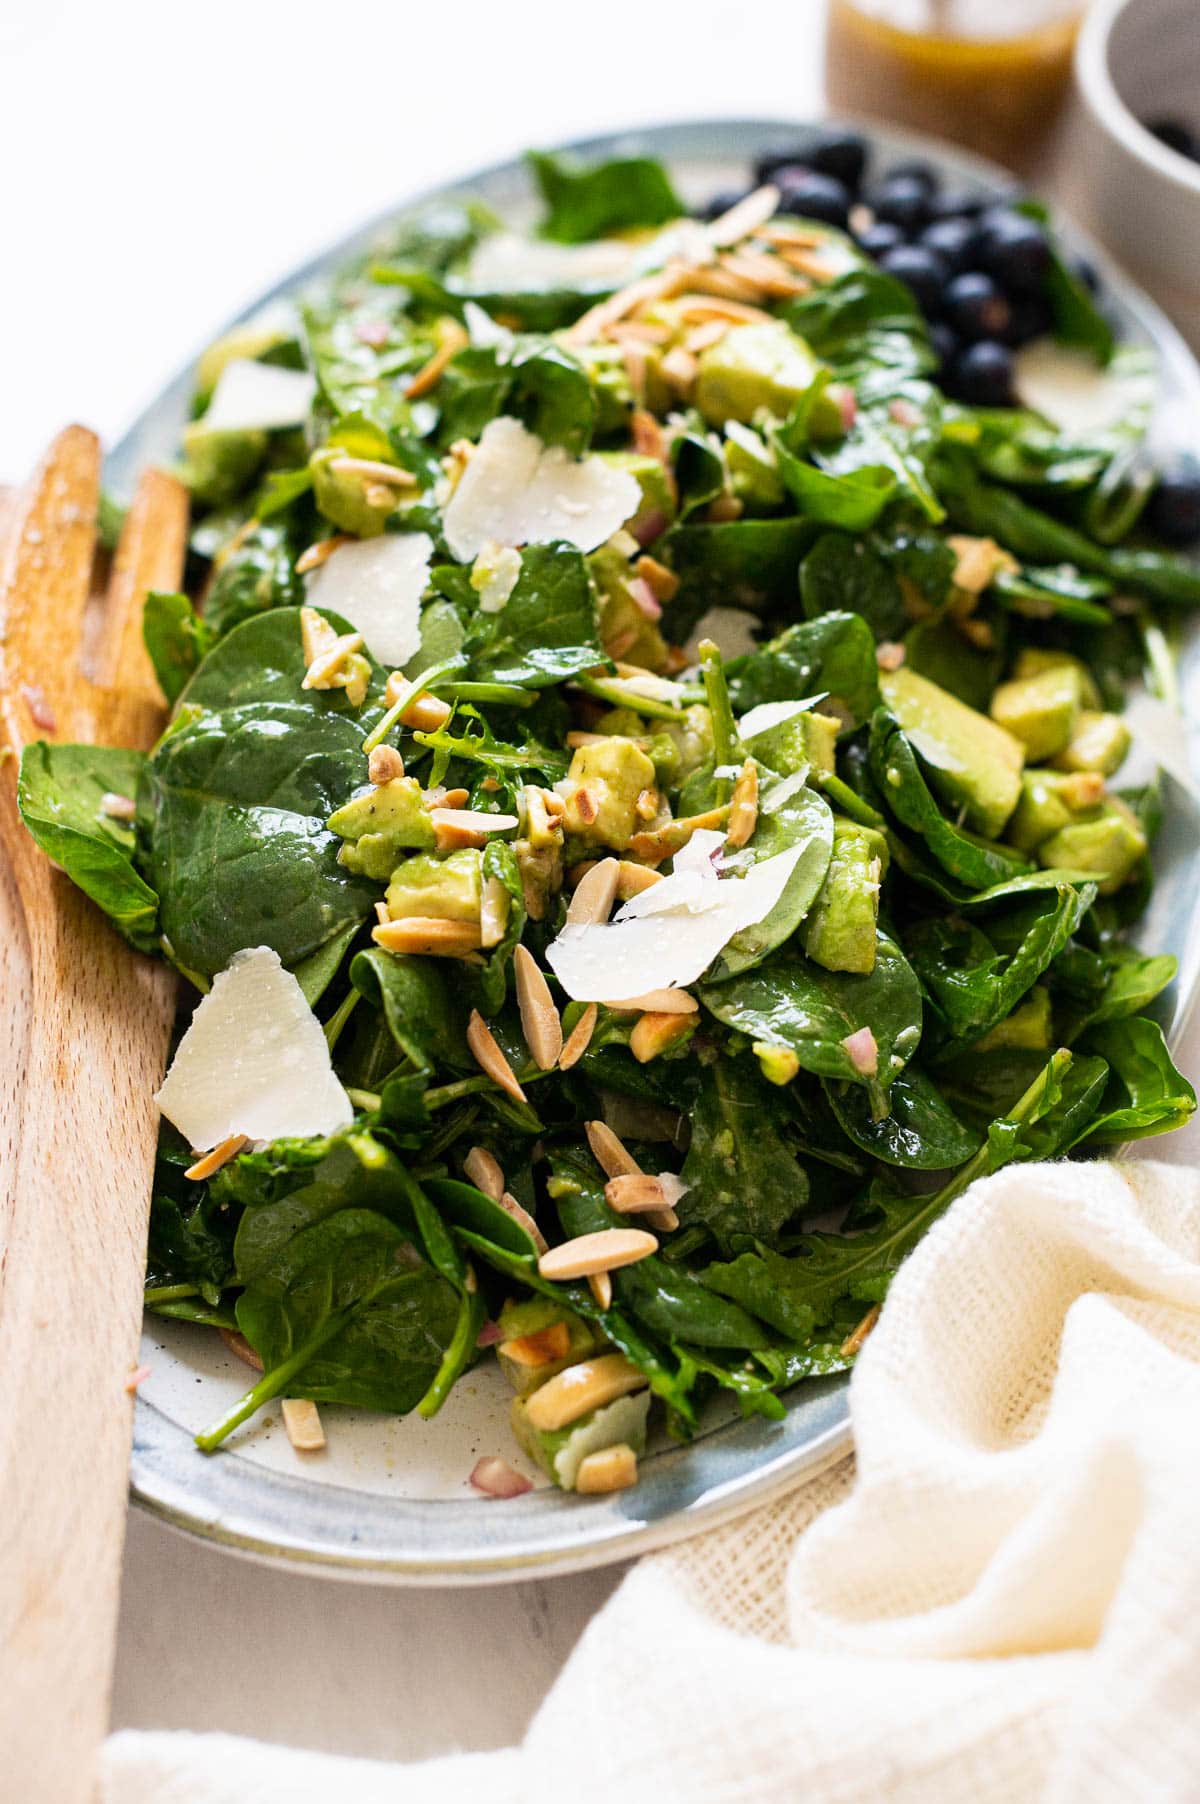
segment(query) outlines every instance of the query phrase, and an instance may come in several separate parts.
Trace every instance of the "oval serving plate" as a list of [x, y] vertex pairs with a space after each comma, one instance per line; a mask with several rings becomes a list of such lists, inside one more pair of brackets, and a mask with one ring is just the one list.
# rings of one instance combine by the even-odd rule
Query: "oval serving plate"
[[[217, 1339], [178, 1323], [154, 1321], [143, 1339], [143, 1359], [153, 1370], [138, 1395], [131, 1467], [132, 1498], [169, 1523], [254, 1558], [345, 1577], [431, 1584], [483, 1582], [580, 1570], [630, 1557], [733, 1516], [807, 1479], [850, 1449], [846, 1376], [804, 1383], [785, 1398], [787, 1416], [777, 1423], [716, 1416], [691, 1446], [660, 1445], [645, 1459], [637, 1488], [610, 1497], [580, 1498], [543, 1485], [517, 1500], [482, 1500], [467, 1490], [467, 1476], [479, 1455], [497, 1451], [537, 1477], [514, 1451], [506, 1419], [511, 1392], [495, 1366], [485, 1366], [462, 1381], [433, 1423], [324, 1407], [330, 1446], [322, 1455], [296, 1455], [271, 1408], [210, 1459], [196, 1451], [191, 1436], [246, 1388], [247, 1370]], [[585, 158], [647, 153], [664, 159], [689, 203], [744, 181], [753, 156], [794, 143], [804, 127], [788, 121], [718, 121], [656, 126], [567, 145]], [[1182, 969], [1167, 1006], [1177, 1031], [1195, 986], [1200, 853], [1196, 808], [1183, 788], [1171, 783], [1165, 827], [1155, 849], [1159, 882], [1140, 937], [1147, 949], [1176, 953]], [[1068, 227], [1064, 233], [1101, 266], [1122, 335], [1153, 346], [1159, 360], [1161, 397], [1153, 434], [1163, 448], [1193, 442], [1200, 411], [1200, 372], [1182, 341], [1156, 308]], [[173, 460], [191, 389], [191, 362], [127, 432], [109, 458], [105, 479], [118, 492], [129, 490], [143, 465]], [[1003, 171], [939, 144], [866, 125], [879, 160], [920, 153], [935, 162], [955, 186], [992, 193], [1012, 186]], [[534, 200], [524, 164], [513, 161], [407, 203], [412, 208], [446, 196], [477, 196], [517, 226], [530, 222]], [[377, 220], [328, 250], [245, 311], [243, 318], [367, 248], [386, 222]], [[1185, 683], [1200, 685], [1200, 641], [1193, 633], [1184, 662]]]

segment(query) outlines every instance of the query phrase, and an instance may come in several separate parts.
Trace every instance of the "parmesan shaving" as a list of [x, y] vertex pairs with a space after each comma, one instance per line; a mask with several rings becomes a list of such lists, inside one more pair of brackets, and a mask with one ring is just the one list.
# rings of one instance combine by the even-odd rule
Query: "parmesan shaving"
[[262, 946], [238, 952], [197, 1007], [155, 1101], [193, 1149], [204, 1151], [239, 1133], [253, 1140], [328, 1134], [351, 1123], [353, 1111], [347, 1094], [334, 1074], [324, 1032], [305, 999], [297, 978], [284, 968], [275, 950]]
[[473, 252], [465, 275], [468, 285], [484, 293], [551, 291], [566, 288], [602, 288], [619, 286], [631, 274], [638, 247], [628, 241], [605, 239], [574, 245], [529, 238], [514, 232], [498, 231], [483, 239]]
[[1147, 408], [1153, 399], [1153, 378], [1146, 369], [1101, 367], [1086, 353], [1044, 337], [1021, 349], [1014, 360], [1014, 388], [1019, 401], [1071, 436], [1084, 437], [1110, 430], [1132, 414]]
[[640, 489], [633, 475], [592, 455], [576, 461], [562, 447], [546, 447], [518, 421], [501, 415], [487, 425], [444, 510], [443, 523], [447, 544], [457, 561], [470, 562], [491, 542], [510, 547], [561, 539], [586, 552], [597, 548], [635, 514], [640, 504]]
[[401, 667], [416, 654], [420, 646], [420, 602], [428, 581], [433, 542], [425, 533], [396, 533], [344, 544], [308, 577], [307, 594], [310, 605], [340, 614], [361, 633], [374, 658], [387, 665]]
[[307, 373], [289, 370], [247, 359], [234, 359], [225, 365], [217, 382], [208, 407], [200, 423], [205, 431], [235, 432], [257, 430], [276, 430], [300, 425], [307, 419], [315, 393], [315, 379]]
[[799, 699], [762, 703], [751, 709], [737, 721], [738, 736], [742, 739], [753, 737], [777, 727], [799, 713], [810, 711], [825, 695]]

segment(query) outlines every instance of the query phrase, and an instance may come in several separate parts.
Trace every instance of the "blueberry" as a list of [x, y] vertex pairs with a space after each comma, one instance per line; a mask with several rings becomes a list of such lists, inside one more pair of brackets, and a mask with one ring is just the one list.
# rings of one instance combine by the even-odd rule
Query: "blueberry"
[[949, 190], [930, 198], [928, 209], [930, 220], [941, 220], [953, 218], [977, 218], [989, 204], [987, 197], [960, 190]]
[[787, 166], [807, 166], [807, 154], [805, 146], [797, 144], [783, 151], [765, 153], [756, 160], [753, 167], [756, 186], [774, 180], [777, 171]]
[[784, 212], [843, 228], [847, 227], [851, 198], [846, 186], [834, 178], [791, 163], [776, 170], [772, 178], [780, 192], [780, 209]]
[[1187, 457], [1162, 475], [1151, 497], [1144, 517], [1151, 531], [1171, 546], [1188, 546], [1200, 539], [1200, 464], [1194, 457]]
[[937, 309], [947, 278], [947, 267], [934, 251], [918, 245], [900, 244], [884, 254], [879, 260], [879, 268], [889, 275], [907, 284], [914, 294], [922, 310], [927, 313]]
[[1053, 312], [1048, 302], [1042, 296], [1017, 296], [1010, 303], [1010, 321], [1004, 335], [1005, 342], [1015, 347], [1022, 345], [1051, 331], [1054, 323]]
[[705, 220], [713, 220], [736, 205], [745, 197], [747, 189], [734, 189], [716, 192], [698, 211], [698, 216]]
[[1050, 266], [1051, 256], [1050, 247], [1043, 228], [1037, 221], [1003, 208], [988, 210], [981, 222], [979, 253], [981, 265], [1008, 292], [1029, 292], [1038, 289]]
[[883, 220], [897, 225], [907, 232], [915, 232], [925, 224], [928, 211], [928, 193], [923, 185], [908, 178], [895, 181], [887, 181], [871, 193], [869, 203], [877, 220]]
[[928, 201], [932, 201], [940, 186], [940, 178], [934, 167], [925, 160], [911, 159], [891, 166], [884, 177], [887, 186], [898, 181], [911, 182], [920, 186], [925, 194]]
[[1163, 118], [1148, 123], [1147, 128], [1166, 148], [1190, 160], [1200, 161], [1200, 140], [1190, 127], [1177, 119]]
[[879, 221], [856, 234], [856, 241], [866, 255], [876, 260], [904, 242], [903, 234], [898, 226], [885, 221]]
[[1012, 356], [1007, 348], [998, 342], [987, 340], [970, 345], [961, 352], [952, 366], [951, 376], [953, 389], [968, 404], [986, 407], [1006, 406], [1012, 404]]
[[960, 217], [937, 220], [925, 228], [920, 235], [919, 244], [935, 252], [953, 273], [967, 268], [972, 261], [979, 234], [976, 221]]
[[935, 321], [930, 328], [930, 340], [938, 360], [939, 372], [949, 369], [953, 364], [960, 351], [960, 342], [950, 326], [943, 321]]
[[833, 177], [842, 183], [853, 193], [857, 193], [863, 179], [868, 153], [866, 140], [860, 133], [831, 127], [819, 131], [809, 142], [800, 160], [819, 173]]
[[1010, 304], [991, 278], [980, 271], [959, 274], [949, 282], [942, 297], [942, 307], [948, 321], [963, 338], [969, 341], [1000, 337], [1008, 331], [1011, 318]]

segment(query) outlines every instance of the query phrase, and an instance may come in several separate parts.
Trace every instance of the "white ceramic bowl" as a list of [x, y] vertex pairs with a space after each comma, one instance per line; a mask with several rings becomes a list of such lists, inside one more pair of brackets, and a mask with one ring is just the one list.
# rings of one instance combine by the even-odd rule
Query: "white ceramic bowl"
[[1200, 5], [1197, 0], [1096, 0], [1085, 15], [1076, 50], [1075, 71], [1079, 100], [1065, 152], [1062, 183], [1077, 214], [1173, 315], [1194, 346], [1200, 346], [1200, 165], [1164, 147], [1142, 121], [1176, 118], [1200, 134]]

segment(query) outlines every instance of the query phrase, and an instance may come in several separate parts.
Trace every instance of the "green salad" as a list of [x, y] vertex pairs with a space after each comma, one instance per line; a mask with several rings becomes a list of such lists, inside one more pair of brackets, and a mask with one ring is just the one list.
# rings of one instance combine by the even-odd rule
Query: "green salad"
[[[496, 1356], [512, 1384], [515, 1440], [557, 1485], [597, 1493], [634, 1482], [652, 1409], [683, 1439], [718, 1392], [772, 1419], [791, 1385], [849, 1367], [907, 1253], [971, 1181], [1012, 1161], [1095, 1156], [1183, 1123], [1196, 1105], [1154, 1013], [1176, 961], [1136, 945], [1163, 807], [1155, 783], [1122, 787], [1128, 687], [1168, 693], [1175, 622], [1200, 600], [1200, 572], [1145, 533], [1146, 354], [1114, 345], [1093, 299], [1055, 252], [1045, 290], [1056, 333], [1028, 353], [1034, 405], [979, 409], [946, 396], [917, 299], [835, 227], [783, 214], [767, 185], [707, 222], [687, 217], [665, 170], [643, 159], [586, 168], [539, 155], [541, 227], [521, 235], [476, 206], [444, 202], [405, 222], [333, 279], [231, 331], [202, 357], [179, 463], [194, 500], [187, 593], [148, 596], [144, 639], [172, 714], [152, 751], [39, 743], [22, 760], [19, 803], [31, 833], [137, 949], [167, 959], [185, 979], [152, 1201], [146, 1307], [226, 1337], [262, 1374], [197, 1444], [209, 1453], [271, 1398], [286, 1399], [298, 1446], [321, 1442], [311, 1403], [431, 1416], [476, 1362]], [[1056, 357], [1092, 395], [1120, 394], [1081, 423], [1051, 418]], [[474, 1483], [494, 1495], [528, 1489], [499, 1427]]]

